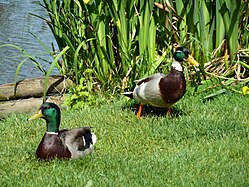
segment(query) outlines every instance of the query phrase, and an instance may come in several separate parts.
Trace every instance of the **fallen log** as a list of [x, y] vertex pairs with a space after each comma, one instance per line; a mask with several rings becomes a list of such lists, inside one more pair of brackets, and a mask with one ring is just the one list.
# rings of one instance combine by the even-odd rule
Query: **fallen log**
[[[8, 101], [0, 102], [0, 118], [7, 116], [11, 114], [26, 113], [28, 112], [37, 111], [42, 104], [43, 102], [43, 98], [29, 98], [27, 99], [10, 100]], [[51, 96], [45, 101], [55, 103], [60, 106], [63, 104], [64, 100], [64, 96]]]
[[[11, 83], [0, 85], [0, 101], [10, 100], [15, 99], [24, 98], [37, 97], [41, 97], [43, 96], [43, 92], [45, 79], [44, 77], [40, 78], [37, 78], [27, 79], [20, 81], [15, 84], [16, 83]], [[52, 76], [48, 78], [47, 89], [47, 94], [56, 93], [61, 93], [66, 89], [72, 85], [73, 83], [71, 80], [67, 79], [66, 80], [64, 76]]]
[[42, 98], [30, 98], [28, 99], [24, 99], [14, 100], [2, 102], [0, 104], [0, 118], [1, 118], [8, 115], [13, 114], [23, 113], [30, 112], [36, 109], [38, 109], [41, 104], [42, 104], [43, 100]]

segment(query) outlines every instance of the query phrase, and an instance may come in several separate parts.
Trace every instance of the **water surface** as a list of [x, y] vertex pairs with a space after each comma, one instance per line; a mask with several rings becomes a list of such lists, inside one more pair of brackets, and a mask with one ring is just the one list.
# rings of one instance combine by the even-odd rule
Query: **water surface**
[[[46, 23], [43, 20], [28, 14], [31, 13], [44, 17], [48, 17], [47, 13], [45, 9], [39, 5], [37, 0], [0, 0], [0, 45], [5, 44], [14, 44], [19, 46], [26, 50], [29, 54], [34, 55], [40, 58], [44, 58], [51, 62], [54, 60], [50, 56], [43, 48], [39, 43], [30, 33], [32, 33], [39, 38], [51, 49], [51, 43], [55, 43], [53, 35]], [[26, 58], [22, 53], [15, 49], [10, 47], [0, 47], [0, 84], [12, 82], [14, 81], [15, 72], [17, 67], [20, 62]], [[28, 78], [39, 77], [43, 75], [29, 59], [23, 65], [20, 71], [18, 76], [18, 80], [24, 79]], [[45, 69], [49, 69], [49, 64], [40, 60], [41, 64]], [[55, 70], [53, 73], [54, 74], [58, 73]]]

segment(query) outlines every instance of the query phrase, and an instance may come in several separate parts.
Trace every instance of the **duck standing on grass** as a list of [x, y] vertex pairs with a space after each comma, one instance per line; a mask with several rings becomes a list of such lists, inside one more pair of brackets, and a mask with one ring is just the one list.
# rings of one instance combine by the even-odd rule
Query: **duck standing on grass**
[[137, 117], [140, 118], [143, 106], [148, 104], [157, 107], [165, 107], [169, 116], [171, 113], [171, 109], [172, 105], [178, 101], [185, 94], [186, 88], [186, 82], [181, 64], [179, 62], [187, 61], [191, 63], [192, 65], [197, 66], [199, 65], [190, 54], [189, 50], [183, 47], [178, 47], [173, 55], [173, 60], [170, 72], [167, 74], [157, 73], [145, 78], [140, 79], [135, 81], [137, 85], [133, 91], [125, 92], [122, 94], [124, 95], [133, 99], [133, 98], [140, 102], [139, 109], [138, 107]]
[[64, 158], [79, 158], [83, 157], [87, 154], [94, 152], [94, 145], [96, 142], [96, 135], [91, 132], [91, 127], [82, 127], [69, 130], [65, 129], [59, 130], [61, 114], [60, 113], [60, 108], [56, 104], [47, 102], [41, 105], [39, 112], [31, 117], [27, 120], [31, 120], [41, 118], [45, 119], [47, 125], [47, 129], [37, 149], [36, 154], [37, 158], [43, 160], [43, 159]]

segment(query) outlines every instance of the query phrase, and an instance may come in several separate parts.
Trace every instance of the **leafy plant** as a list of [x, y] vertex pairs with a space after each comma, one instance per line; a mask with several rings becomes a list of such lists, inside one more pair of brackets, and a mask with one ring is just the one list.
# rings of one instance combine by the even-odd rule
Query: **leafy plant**
[[91, 70], [87, 70], [86, 73], [87, 73], [86, 77], [84, 77], [81, 77], [78, 85], [72, 86], [74, 87], [69, 88], [68, 93], [68, 95], [65, 100], [65, 105], [75, 109], [78, 108], [82, 108], [86, 106], [92, 106], [96, 105], [96, 97], [92, 94], [93, 88], [93, 83], [89, 81], [86, 81], [89, 79], [85, 78], [87, 77], [91, 79], [91, 78], [89, 75], [92, 73]]
[[208, 99], [212, 98], [221, 94], [228, 93], [237, 93], [245, 95], [248, 94], [248, 87], [245, 85], [249, 83], [249, 79], [247, 79], [239, 81], [237, 79], [233, 78], [228, 78], [224, 79], [224, 77], [220, 77], [222, 76], [218, 77], [213, 77], [207, 80], [202, 81], [201, 85], [198, 86], [196, 90], [196, 94], [204, 94], [203, 99]]

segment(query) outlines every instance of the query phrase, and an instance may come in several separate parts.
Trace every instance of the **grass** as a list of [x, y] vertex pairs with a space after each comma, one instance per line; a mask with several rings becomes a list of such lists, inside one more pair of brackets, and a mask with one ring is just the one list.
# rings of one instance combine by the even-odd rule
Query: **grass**
[[63, 110], [61, 128], [71, 128], [81, 126], [93, 126], [98, 138], [95, 153], [82, 159], [74, 160], [55, 160], [48, 162], [37, 161], [34, 154], [45, 130], [44, 120], [31, 122], [26, 121], [28, 115], [24, 114], [11, 116], [1, 120], [0, 128], [1, 132], [0, 140], [1, 144], [0, 151], [0, 171], [1, 175], [0, 182], [3, 186], [99, 186], [186, 186], [249, 186], [249, 116], [248, 109], [249, 97], [233, 94], [222, 95], [204, 103], [199, 96], [193, 96], [189, 90], [181, 101], [174, 105], [172, 118], [165, 116], [164, 110], [158, 110], [149, 107], [145, 108], [142, 119], [138, 120], [135, 115], [136, 103], [123, 98], [110, 100], [100, 107], [77, 110]]

